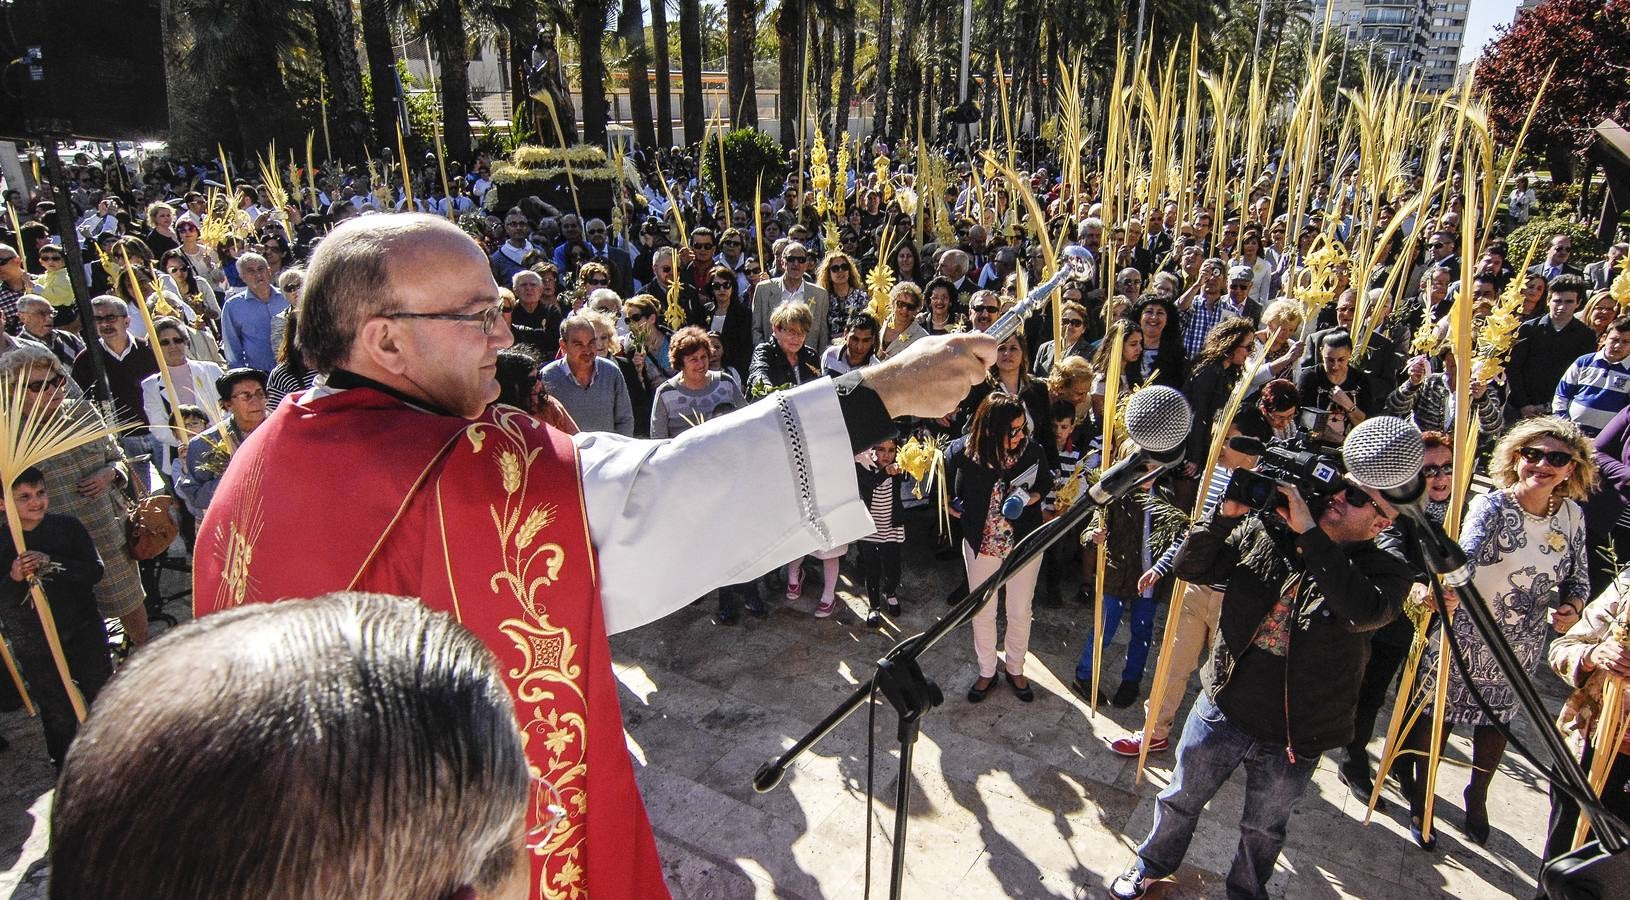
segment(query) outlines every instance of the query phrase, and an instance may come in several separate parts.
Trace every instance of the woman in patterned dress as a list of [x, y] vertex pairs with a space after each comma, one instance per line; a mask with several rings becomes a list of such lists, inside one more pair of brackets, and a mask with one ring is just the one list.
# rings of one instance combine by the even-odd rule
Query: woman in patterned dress
[[[1597, 474], [1591, 444], [1574, 423], [1554, 416], [1524, 419], [1504, 435], [1494, 449], [1488, 472], [1499, 488], [1470, 501], [1460, 535], [1472, 579], [1524, 668], [1532, 671], [1542, 659], [1548, 626], [1561, 634], [1577, 622], [1589, 595], [1584, 516], [1579, 503], [1595, 485]], [[1445, 717], [1446, 724], [1473, 726], [1473, 772], [1463, 794], [1465, 814], [1463, 833], [1478, 845], [1488, 840], [1487, 791], [1505, 750], [1505, 738], [1483, 713], [1451, 660]], [[1493, 655], [1467, 615], [1453, 616], [1452, 627], [1474, 685], [1495, 715], [1508, 723], [1517, 703], [1512, 687], [1495, 666]], [[1406, 740], [1405, 747], [1421, 751], [1401, 780], [1410, 799], [1412, 835], [1428, 850], [1435, 841], [1421, 841], [1429, 718], [1423, 716]], [[1432, 696], [1438, 642], [1431, 639], [1422, 664], [1422, 696]]]
[[[128, 465], [114, 438], [104, 438], [51, 457], [38, 465], [45, 475], [52, 510], [78, 519], [90, 534], [106, 570], [94, 590], [100, 613], [106, 618], [119, 618], [132, 644], [145, 644], [148, 634], [144, 591], [137, 562], [127, 550], [125, 527], [125, 496], [120, 486], [129, 479]], [[67, 402], [67, 371], [50, 351], [38, 346], [21, 346], [0, 358], [0, 391], [10, 397], [12, 379], [24, 379], [26, 396], [39, 404], [40, 414], [55, 417], [101, 417], [94, 404], [82, 399]]]

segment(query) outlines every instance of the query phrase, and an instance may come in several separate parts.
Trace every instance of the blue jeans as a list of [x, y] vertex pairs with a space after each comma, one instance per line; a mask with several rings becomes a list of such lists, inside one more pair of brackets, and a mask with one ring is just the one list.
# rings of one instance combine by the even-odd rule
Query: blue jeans
[[[1157, 605], [1152, 597], [1138, 597], [1131, 601], [1131, 615], [1130, 638], [1122, 680], [1140, 682], [1144, 674], [1151, 644]], [[1107, 647], [1117, 632], [1126, 602], [1124, 598], [1106, 593], [1103, 598], [1103, 611], [1104, 633], [1097, 643], [1099, 647]], [[1076, 668], [1076, 678], [1091, 683], [1095, 642], [1089, 634]]]
[[1246, 769], [1247, 783], [1238, 848], [1226, 880], [1228, 898], [1267, 898], [1265, 888], [1280, 853], [1292, 808], [1304, 791], [1318, 765], [1319, 754], [1299, 755], [1293, 765], [1287, 759], [1285, 746], [1257, 741], [1232, 724], [1203, 691], [1192, 707], [1177, 748], [1177, 766], [1171, 785], [1159, 795], [1152, 831], [1136, 851], [1145, 877], [1158, 878], [1169, 876], [1181, 865], [1203, 808], [1242, 763]]

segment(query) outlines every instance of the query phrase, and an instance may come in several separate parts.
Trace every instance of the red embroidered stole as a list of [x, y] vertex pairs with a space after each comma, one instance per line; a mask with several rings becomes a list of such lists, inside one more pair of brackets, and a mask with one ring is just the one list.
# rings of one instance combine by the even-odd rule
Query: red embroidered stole
[[[358, 388], [305, 403], [289, 401], [238, 450], [201, 527], [195, 557], [195, 611], [198, 615], [240, 604], [352, 589], [421, 597], [425, 605], [452, 613], [492, 648], [513, 696], [530, 766], [561, 793], [567, 816], [532, 857], [534, 898], [668, 896], [625, 744], [574, 449], [568, 437], [507, 406], [473, 421], [425, 414], [372, 389]], [[547, 798], [539, 795], [528, 815], [534, 822]]]

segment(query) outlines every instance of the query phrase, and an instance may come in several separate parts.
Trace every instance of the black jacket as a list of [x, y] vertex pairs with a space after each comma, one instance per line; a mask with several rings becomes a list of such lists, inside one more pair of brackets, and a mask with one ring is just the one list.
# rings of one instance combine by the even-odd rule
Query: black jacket
[[[754, 350], [752, 339], [752, 311], [748, 304], [738, 299], [733, 302], [725, 314], [725, 320], [720, 335], [723, 346], [723, 364], [741, 373], [749, 372]], [[710, 331], [713, 305], [709, 304], [708, 322], [700, 327]]]
[[[969, 544], [977, 551], [983, 542], [992, 493], [999, 490], [1006, 494], [1017, 479], [1029, 479], [1029, 489], [1044, 496], [1052, 489], [1051, 471], [1040, 446], [1033, 440], [1025, 442], [1014, 465], [999, 471], [972, 460], [967, 454], [967, 437], [952, 442], [945, 455], [945, 475], [951, 488], [950, 496], [961, 505], [961, 520], [962, 533]], [[1040, 502], [1025, 505], [1023, 512], [1012, 524], [1015, 544], [1042, 524]]]
[[794, 386], [822, 377], [820, 359], [815, 350], [806, 344], [801, 348], [796, 372], [778, 343], [772, 339], [764, 342], [754, 348], [748, 371], [748, 382], [749, 394], [753, 386], [776, 387]]
[[[1276, 527], [1271, 532], [1257, 516], [1244, 520], [1215, 515], [1193, 528], [1175, 560], [1175, 575], [1194, 584], [1226, 584], [1216, 639], [1202, 679], [1210, 697], [1235, 726], [1260, 740], [1288, 746], [1306, 756], [1347, 744], [1352, 739], [1359, 688], [1368, 658], [1371, 633], [1397, 618], [1414, 576], [1405, 562], [1370, 542], [1337, 545], [1317, 526], [1300, 536]], [[1277, 655], [1253, 643], [1286, 588], [1294, 586], [1285, 655]]]

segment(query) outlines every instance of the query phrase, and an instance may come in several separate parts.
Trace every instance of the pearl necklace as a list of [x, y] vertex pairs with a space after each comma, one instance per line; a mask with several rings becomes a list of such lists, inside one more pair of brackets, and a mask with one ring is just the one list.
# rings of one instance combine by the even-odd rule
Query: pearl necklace
[[1548, 499], [1546, 511], [1542, 517], [1528, 512], [1522, 505], [1514, 490], [1509, 488], [1505, 491], [1512, 501], [1525, 516], [1544, 519], [1548, 530], [1544, 539], [1545, 543], [1552, 551], [1560, 553], [1567, 549], [1567, 536], [1557, 524], [1555, 518], [1563, 499], [1553, 491]]

